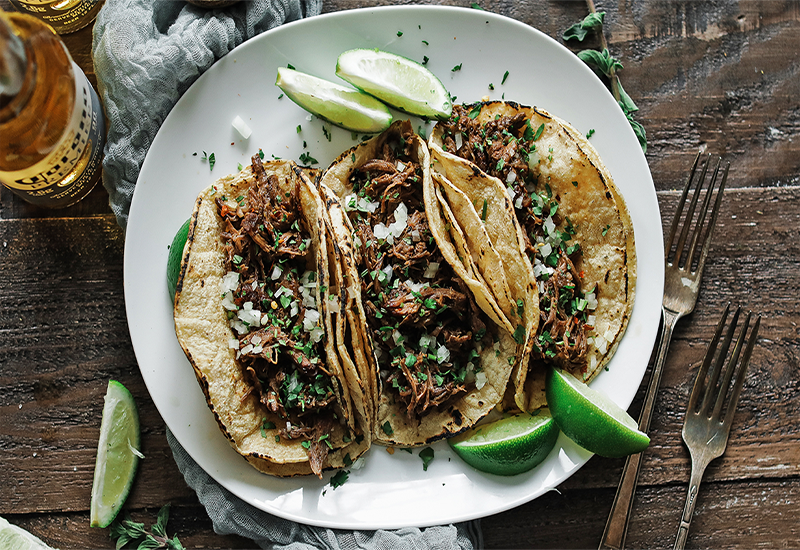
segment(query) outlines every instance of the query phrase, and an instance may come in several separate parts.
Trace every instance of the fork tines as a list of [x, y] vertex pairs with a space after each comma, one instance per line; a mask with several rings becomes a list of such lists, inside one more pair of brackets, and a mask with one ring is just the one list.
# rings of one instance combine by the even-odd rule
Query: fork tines
[[[702, 271], [702, 266], [707, 255], [710, 241], [710, 234], [715, 224], [730, 165], [726, 165], [723, 171], [722, 179], [716, 193], [715, 205], [712, 211], [711, 219], [706, 226], [705, 219], [714, 193], [714, 189], [720, 172], [722, 159], [718, 158], [698, 216], [688, 249], [685, 247], [696, 209], [707, 173], [712, 160], [710, 153], [702, 166], [699, 176], [695, 178], [702, 153], [698, 152], [683, 190], [676, 214], [675, 213], [665, 248], [667, 261], [687, 271]], [[692, 196], [678, 240], [674, 243], [678, 227], [682, 218], [683, 211], [687, 196], [692, 186], [693, 179], [696, 181], [696, 187]], [[699, 257], [695, 256], [698, 241], [703, 243]], [[700, 239], [705, 233], [707, 237]]]
[[[687, 409], [687, 414], [693, 413], [711, 418], [718, 418], [729, 430], [744, 381], [745, 374], [758, 333], [761, 317], [758, 315], [752, 328], [747, 335], [752, 313], [748, 312], [740, 331], [733, 351], [728, 354], [741, 311], [741, 307], [737, 307], [729, 326], [720, 352], [716, 353], [720, 338], [726, 323], [730, 308], [728, 303], [719, 322], [696, 378]], [[733, 387], [730, 387], [738, 363], [739, 367]], [[727, 402], [724, 420], [722, 422], [722, 407]], [[746, 347], [741, 362], [739, 359], [746, 340]], [[727, 356], [728, 361], [723, 374], [722, 368]], [[702, 396], [702, 401], [698, 408], [698, 402]]]

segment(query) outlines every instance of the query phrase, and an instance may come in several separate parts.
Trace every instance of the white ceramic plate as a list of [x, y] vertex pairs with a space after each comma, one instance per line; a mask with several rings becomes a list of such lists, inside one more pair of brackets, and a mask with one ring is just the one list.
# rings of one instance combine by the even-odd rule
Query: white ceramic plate
[[[335, 13], [288, 24], [251, 39], [215, 64], [184, 94], [165, 121], [147, 155], [134, 193], [126, 239], [124, 272], [126, 305], [132, 341], [143, 377], [162, 418], [191, 456], [217, 481], [249, 504], [278, 516], [320, 526], [367, 529], [433, 525], [477, 518], [518, 506], [557, 486], [584, 464], [591, 456], [562, 435], [547, 460], [531, 472], [508, 478], [486, 475], [467, 466], [442, 442], [434, 445], [435, 457], [426, 472], [418, 454], [372, 447], [363, 469], [351, 471], [348, 482], [334, 490], [329, 483], [330, 473], [321, 481], [314, 478], [277, 479], [258, 473], [232, 450], [214, 421], [190, 366], [176, 340], [165, 277], [168, 246], [179, 226], [190, 216], [197, 193], [216, 179], [234, 171], [261, 148], [268, 156], [297, 159], [306, 151], [323, 167], [356, 142], [349, 132], [326, 125], [331, 139], [326, 138], [321, 120], [312, 120], [274, 86], [277, 67], [291, 64], [299, 70], [333, 80], [337, 54], [355, 47], [377, 47], [421, 61], [428, 56], [428, 65], [461, 103], [489, 96], [541, 107], [571, 122], [580, 131], [596, 130], [591, 139], [623, 193], [633, 217], [639, 263], [635, 305], [628, 330], [608, 369], [592, 383], [625, 408], [631, 403], [645, 371], [658, 328], [663, 284], [663, 248], [659, 209], [646, 160], [629, 125], [606, 88], [577, 57], [546, 35], [517, 21], [478, 10], [438, 7], [388, 7]], [[230, 124], [238, 114], [254, 131], [247, 141]], [[202, 152], [213, 153], [217, 162], [211, 172]]]

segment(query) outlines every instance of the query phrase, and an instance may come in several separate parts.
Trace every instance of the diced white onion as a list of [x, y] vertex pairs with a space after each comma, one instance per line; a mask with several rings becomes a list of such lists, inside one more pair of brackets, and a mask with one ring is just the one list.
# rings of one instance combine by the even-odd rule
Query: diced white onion
[[396, 162], [396, 169], [400, 172], [402, 172], [405, 168], [406, 166], [402, 161], [398, 160]]
[[421, 290], [430, 285], [426, 282], [420, 283], [416, 283], [410, 280], [406, 280], [404, 283], [411, 291], [419, 293]]
[[516, 171], [514, 170], [510, 170], [506, 177], [506, 183], [511, 183], [515, 182], [517, 175]]
[[542, 257], [546, 258], [550, 255], [552, 251], [552, 247], [551, 245], [547, 243], [540, 247], [539, 251]]
[[586, 309], [590, 310], [594, 310], [597, 308], [598, 304], [595, 293], [591, 293], [584, 296], [587, 301], [587, 307]]
[[260, 336], [256, 335], [251, 338], [251, 343], [255, 346], [261, 345], [262, 339]]
[[548, 216], [544, 223], [544, 228], [546, 232], [546, 234], [551, 235], [552, 235], [555, 229], [555, 224], [552, 218], [552, 216]]
[[236, 290], [238, 288], [239, 280], [239, 273], [235, 272], [229, 272], [222, 278], [222, 288], [223, 292], [232, 291]]
[[245, 355], [250, 353], [254, 348], [255, 347], [251, 344], [249, 344], [244, 347], [244, 348], [241, 349], [241, 354]]
[[438, 363], [442, 363], [448, 361], [450, 357], [450, 353], [448, 349], [442, 344], [437, 350], [437, 354], [436, 355]]
[[389, 284], [391, 281], [393, 274], [393, 268], [391, 265], [387, 265], [386, 267], [381, 270], [385, 275], [385, 280], [381, 282], [383, 282], [383, 284]]
[[425, 350], [430, 349], [435, 345], [436, 341], [435, 337], [427, 334], [423, 334], [420, 338], [419, 342], [419, 346], [421, 350]]
[[328, 307], [333, 311], [337, 312], [340, 308], [340, 304], [337, 296], [329, 296], [328, 299]]
[[412, 242], [419, 242], [421, 239], [421, 235], [419, 231], [420, 230], [415, 229], [411, 231]]
[[299, 301], [295, 300], [291, 302], [290, 307], [290, 317], [292, 317], [296, 316], [299, 312], [299, 307], [298, 302]]
[[261, 324], [261, 311], [252, 309], [252, 302], [246, 302], [245, 306], [250, 303], [250, 308], [245, 308], [241, 310], [237, 313], [238, 318], [246, 325], [253, 327], [259, 327]]
[[402, 340], [402, 335], [396, 328], [392, 333], [392, 338], [395, 345], [399, 344]]
[[540, 158], [537, 151], [533, 151], [529, 154], [528, 161], [528, 166], [531, 171], [535, 170], [537, 166], [540, 162]]
[[437, 262], [430, 262], [426, 268], [425, 272], [423, 273], [423, 277], [431, 279], [436, 277], [440, 264]]
[[282, 272], [281, 268], [277, 265], [275, 265], [272, 272], [270, 276], [271, 280], [276, 280], [280, 278], [282, 273]]
[[586, 322], [588, 325], [593, 327], [595, 323], [596, 319], [596, 316], [594, 315], [588, 315], [587, 318]]
[[240, 345], [239, 340], [235, 338], [232, 338], [228, 340], [228, 347], [231, 349], [239, 349]]
[[241, 134], [244, 139], [248, 139], [251, 135], [252, 131], [249, 127], [240, 116], [236, 116], [232, 123], [233, 127]]
[[303, 327], [306, 332], [312, 331], [318, 324], [320, 318], [320, 314], [317, 310], [313, 309], [306, 309], [304, 316], [303, 323]]
[[391, 244], [393, 244], [393, 239], [389, 240], [391, 236], [391, 232], [387, 226], [382, 223], [378, 223], [377, 225], [373, 227], [373, 233], [377, 239], [382, 240], [387, 240]]
[[597, 349], [601, 354], [605, 354], [607, 350], [607, 346], [608, 342], [603, 336], [594, 336], [594, 344]]
[[306, 270], [302, 275], [300, 279], [301, 285], [309, 287], [316, 287], [316, 272], [311, 270]]
[[230, 320], [230, 326], [239, 334], [246, 334], [248, 331], [248, 327], [241, 321], [235, 318]]
[[233, 295], [231, 291], [227, 291], [223, 297], [222, 302], [223, 307], [227, 310], [232, 311], [237, 311], [238, 307], [233, 300]]
[[462, 147], [463, 143], [463, 139], [461, 134], [460, 132], [455, 134], [454, 138], [456, 149], [460, 149]]
[[324, 335], [324, 331], [322, 327], [315, 327], [310, 333], [310, 338], [312, 342], [312, 343], [316, 343], [320, 341], [323, 337]]
[[483, 371], [475, 373], [475, 386], [477, 390], [482, 389], [485, 385], [487, 381], [486, 373]]
[[523, 201], [524, 197], [521, 193], [517, 198], [514, 204], [515, 208], [520, 209], [521, 209], [523, 205]]

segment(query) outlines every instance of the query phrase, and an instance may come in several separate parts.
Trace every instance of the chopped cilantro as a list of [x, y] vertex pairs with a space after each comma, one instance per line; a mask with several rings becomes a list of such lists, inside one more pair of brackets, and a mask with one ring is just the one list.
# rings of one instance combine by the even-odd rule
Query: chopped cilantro
[[422, 461], [423, 465], [423, 470], [427, 471], [429, 464], [433, 461], [434, 457], [434, 451], [432, 447], [426, 447], [419, 451], [419, 456]]
[[349, 471], [344, 470], [340, 470], [335, 474], [331, 477], [330, 482], [331, 485], [334, 490], [339, 487], [343, 485], [348, 480], [349, 476]]

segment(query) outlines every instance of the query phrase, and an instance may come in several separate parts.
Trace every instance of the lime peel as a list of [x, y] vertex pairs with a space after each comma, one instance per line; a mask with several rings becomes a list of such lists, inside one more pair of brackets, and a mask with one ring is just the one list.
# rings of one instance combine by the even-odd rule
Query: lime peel
[[25, 550], [52, 550], [52, 548], [37, 537], [26, 530], [20, 527], [10, 523], [5, 519], [0, 516], [0, 548], [4, 549]]
[[452, 100], [448, 91], [439, 79], [428, 69], [416, 61], [391, 53], [375, 49], [354, 49], [341, 53], [337, 61], [336, 75], [358, 88], [376, 97], [394, 108], [407, 113], [430, 119], [448, 119], [452, 113]]
[[643, 432], [639, 430], [636, 421], [623, 409], [602, 392], [590, 387], [569, 373], [555, 368], [550, 368], [547, 373], [546, 388], [547, 402], [555, 421], [566, 436], [583, 448], [593, 453], [604, 457], [615, 458], [623, 457], [643, 451], [650, 443], [649, 437]]
[[367, 133], [378, 133], [388, 128], [393, 119], [391, 112], [385, 104], [366, 93], [298, 71], [281, 66], [277, 73], [276, 85], [294, 102], [307, 111], [336, 125], [351, 131]]
[[489, 473], [506, 476], [519, 474], [534, 468], [546, 458], [555, 445], [559, 431], [548, 410], [542, 409], [533, 413], [523, 413], [503, 418], [497, 421], [475, 427], [448, 441], [453, 450], [466, 462], [477, 469]]
[[104, 527], [110, 525], [121, 509], [131, 489], [141, 455], [140, 449], [140, 432], [137, 408], [130, 392], [119, 382], [110, 380], [105, 395], [91, 497], [90, 514], [90, 527]]

